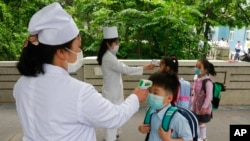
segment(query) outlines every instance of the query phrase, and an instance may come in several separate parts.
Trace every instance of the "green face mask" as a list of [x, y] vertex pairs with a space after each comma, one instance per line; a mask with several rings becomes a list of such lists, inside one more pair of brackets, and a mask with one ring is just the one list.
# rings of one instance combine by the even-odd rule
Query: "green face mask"
[[164, 104], [163, 102], [164, 98], [164, 97], [152, 94], [153, 93], [150, 93], [147, 98], [147, 102], [152, 109], [154, 109], [158, 110], [162, 108], [163, 108]]
[[198, 75], [201, 74], [201, 70], [197, 68], [194, 69], [194, 74]]

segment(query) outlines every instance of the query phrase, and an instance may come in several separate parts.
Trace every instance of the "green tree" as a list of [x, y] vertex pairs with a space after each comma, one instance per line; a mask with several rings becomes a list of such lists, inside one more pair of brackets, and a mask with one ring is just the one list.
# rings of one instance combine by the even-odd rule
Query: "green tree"
[[21, 50], [22, 50], [24, 41], [28, 37], [27, 28], [27, 27], [29, 20], [34, 13], [39, 9], [51, 1], [46, 0], [42, 1], [33, 1], [31, 2], [27, 0], [3, 0], [5, 1], [0, 1], [0, 52], [0, 60], [16, 60], [19, 58]]
[[[136, 59], [143, 58], [150, 59], [152, 58], [157, 59], [167, 55], [174, 55], [181, 59], [194, 59], [206, 57], [207, 52], [210, 48], [207, 43], [211, 27], [221, 25], [227, 25], [231, 27], [239, 27], [248, 26], [250, 21], [250, 12], [249, 4], [244, 0], [155, 0], [69, 0], [56, 0], [72, 15], [78, 26], [81, 32], [84, 52], [85, 56], [95, 56], [99, 47], [100, 42], [102, 39], [102, 26], [117, 26], [119, 31], [121, 47], [118, 56], [121, 58]], [[55, 0], [0, 0], [0, 60], [17, 60], [22, 49], [24, 40], [28, 37], [27, 27], [29, 20], [34, 13], [44, 6]], [[197, 47], [199, 39], [205, 41], [205, 47], [202, 49]]]

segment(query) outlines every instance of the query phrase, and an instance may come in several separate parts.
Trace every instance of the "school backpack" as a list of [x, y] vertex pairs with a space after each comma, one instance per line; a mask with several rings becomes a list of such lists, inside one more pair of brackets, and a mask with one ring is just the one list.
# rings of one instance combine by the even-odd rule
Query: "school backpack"
[[180, 107], [188, 109], [190, 109], [190, 101], [191, 87], [190, 82], [187, 81], [182, 78], [179, 79], [180, 84], [180, 88], [179, 97], [177, 101], [177, 106]]
[[205, 90], [206, 83], [207, 81], [211, 81], [213, 84], [213, 92], [212, 105], [212, 109], [214, 110], [218, 109], [221, 97], [221, 93], [222, 91], [226, 91], [226, 87], [223, 83], [217, 82], [213, 82], [211, 79], [207, 78], [209, 79], [204, 79], [202, 82], [202, 91], [203, 89], [206, 94], [206, 88]]
[[[162, 129], [163, 127], [164, 131], [168, 131], [169, 130], [169, 126], [172, 119], [172, 118], [176, 112], [178, 112], [187, 119], [188, 122], [190, 127], [193, 139], [193, 141], [198, 141], [198, 121], [196, 116], [189, 110], [185, 108], [180, 107], [170, 106], [166, 111], [163, 118], [162, 123]], [[144, 124], [150, 124], [151, 122], [151, 116], [152, 118], [151, 110], [153, 109], [149, 108], [146, 113], [144, 120]], [[146, 137], [145, 141], [148, 141], [149, 137], [149, 132]]]

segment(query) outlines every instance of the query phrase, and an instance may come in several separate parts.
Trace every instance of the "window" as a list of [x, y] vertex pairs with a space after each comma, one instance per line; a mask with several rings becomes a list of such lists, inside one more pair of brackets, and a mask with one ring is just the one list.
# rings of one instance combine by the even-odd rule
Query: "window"
[[233, 41], [234, 37], [234, 31], [230, 31], [229, 38], [230, 41]]

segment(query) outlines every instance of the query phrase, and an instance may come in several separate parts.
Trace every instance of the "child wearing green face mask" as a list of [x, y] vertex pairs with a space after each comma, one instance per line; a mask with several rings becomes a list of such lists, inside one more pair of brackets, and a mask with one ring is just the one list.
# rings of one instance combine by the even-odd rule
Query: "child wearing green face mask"
[[179, 81], [177, 76], [173, 74], [171, 74], [164, 72], [159, 72], [152, 74], [149, 78], [153, 83], [152, 87], [149, 88], [150, 94], [148, 95], [147, 102], [152, 110], [150, 111], [152, 112], [151, 121], [150, 125], [146, 124], [143, 124], [139, 125], [139, 131], [144, 134], [150, 133], [149, 136], [148, 141], [159, 141], [178, 140], [189, 141], [193, 139], [190, 127], [186, 118], [184, 117], [179, 113], [178, 112], [173, 116], [169, 126], [169, 130], [166, 132], [163, 130], [161, 125], [163, 117], [164, 117], [165, 113], [171, 105], [171, 101], [172, 101], [174, 95], [178, 89], [178, 87]]

